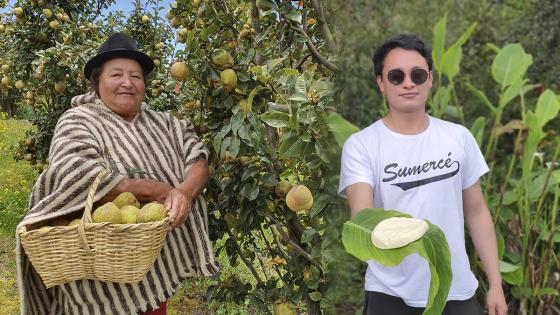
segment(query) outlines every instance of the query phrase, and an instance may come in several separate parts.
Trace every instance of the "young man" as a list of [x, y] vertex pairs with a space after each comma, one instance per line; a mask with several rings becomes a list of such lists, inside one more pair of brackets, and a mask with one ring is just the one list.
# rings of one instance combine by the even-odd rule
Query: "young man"
[[[490, 315], [505, 315], [507, 310], [498, 263], [496, 239], [491, 216], [483, 198], [479, 180], [488, 168], [474, 138], [467, 129], [459, 125], [431, 117], [425, 113], [426, 103], [433, 81], [431, 52], [420, 39], [413, 35], [401, 35], [385, 42], [376, 51], [373, 59], [377, 84], [389, 104], [389, 114], [351, 137], [344, 144], [339, 187], [339, 194], [347, 197], [353, 215], [366, 208], [392, 209], [408, 213], [417, 218], [426, 219], [440, 227], [445, 233], [450, 248], [453, 277], [447, 303], [443, 314], [464, 315], [482, 314], [481, 308], [474, 297], [478, 282], [471, 271], [465, 247], [464, 230], [465, 219], [473, 242], [489, 281], [489, 288], [486, 302]], [[363, 314], [399, 315], [421, 314], [426, 305], [430, 280], [430, 272], [426, 261], [418, 254], [407, 256], [399, 266], [387, 267], [369, 260], [365, 279], [366, 299]]]

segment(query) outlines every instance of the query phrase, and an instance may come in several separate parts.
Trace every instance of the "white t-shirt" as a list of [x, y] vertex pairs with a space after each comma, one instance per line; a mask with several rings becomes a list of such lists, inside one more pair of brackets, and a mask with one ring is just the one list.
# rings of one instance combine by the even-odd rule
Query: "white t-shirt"
[[[345, 143], [342, 154], [339, 192], [340, 196], [346, 196], [346, 188], [350, 185], [361, 182], [371, 185], [374, 191], [374, 207], [405, 212], [417, 218], [426, 219], [440, 227], [444, 232], [450, 247], [453, 278], [448, 300], [464, 300], [473, 296], [478, 286], [478, 282], [471, 271], [465, 247], [462, 191], [473, 185], [488, 169], [483, 156], [472, 134], [463, 126], [435, 118], [429, 116], [429, 127], [418, 135], [404, 135], [396, 133], [387, 128], [380, 120], [361, 131], [352, 135]], [[427, 262], [417, 253], [406, 257], [398, 266], [386, 267], [374, 261], [369, 260], [365, 280], [365, 290], [370, 291], [377, 291], [402, 298], [406, 304], [415, 307], [426, 307], [430, 280], [430, 272]]]

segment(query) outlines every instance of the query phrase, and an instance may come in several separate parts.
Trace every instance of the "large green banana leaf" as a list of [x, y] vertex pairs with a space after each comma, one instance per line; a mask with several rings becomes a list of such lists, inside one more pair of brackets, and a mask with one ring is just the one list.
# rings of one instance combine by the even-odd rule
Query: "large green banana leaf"
[[376, 225], [385, 219], [392, 217], [412, 217], [407, 214], [392, 210], [368, 208], [361, 211], [352, 219], [344, 224], [342, 234], [342, 241], [347, 252], [354, 256], [362, 261], [373, 260], [387, 267], [398, 265], [407, 255], [417, 253], [427, 260], [431, 274], [431, 279], [427, 305], [422, 315], [441, 315], [446, 302], [452, 279], [450, 251], [443, 231], [428, 221], [429, 228], [423, 237], [403, 247], [392, 249], [379, 249], [372, 244], [371, 234]]

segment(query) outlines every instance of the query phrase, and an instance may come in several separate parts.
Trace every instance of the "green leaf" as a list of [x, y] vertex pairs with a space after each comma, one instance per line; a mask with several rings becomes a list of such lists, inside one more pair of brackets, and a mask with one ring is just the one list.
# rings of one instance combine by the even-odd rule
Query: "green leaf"
[[433, 60], [435, 69], [439, 72], [441, 69], [441, 62], [444, 51], [446, 32], [447, 12], [436, 24], [433, 31], [434, 37], [432, 55]]
[[500, 260], [499, 263], [499, 269], [501, 273], [508, 273], [513, 272], [522, 267], [519, 265], [514, 265]]
[[475, 29], [477, 25], [477, 22], [473, 22], [469, 27], [461, 36], [453, 45], [457, 45], [460, 46], [464, 45], [470, 36], [471, 36]]
[[261, 115], [261, 119], [267, 124], [273, 127], [278, 128], [284, 127], [288, 126], [289, 122], [289, 115], [285, 113], [281, 112], [266, 112]]
[[299, 156], [299, 153], [302, 151], [304, 144], [299, 138], [298, 136], [292, 135], [283, 141], [280, 145], [279, 151], [280, 157], [281, 158], [285, 159], [291, 157]]
[[469, 83], [467, 83], [467, 88], [485, 105], [493, 112], [497, 111], [496, 110], [496, 109], [492, 104], [487, 97], [484, 92], [478, 89]]
[[451, 80], [459, 73], [460, 68], [460, 64], [462, 57], [462, 51], [461, 47], [457, 45], [452, 45], [444, 54], [442, 60], [442, 67], [441, 71]]
[[307, 96], [307, 90], [306, 86], [305, 77], [304, 75], [301, 75], [297, 78], [295, 87], [297, 93]]
[[312, 229], [306, 229], [302, 234], [301, 239], [301, 243], [305, 244], [311, 242], [311, 241], [315, 235], [319, 234], [318, 233], [315, 229], [311, 228]]
[[549, 121], [556, 117], [560, 108], [560, 103], [556, 95], [550, 90], [546, 89], [540, 96], [537, 103], [536, 107], [536, 111], [535, 113], [539, 122], [541, 129]]
[[[513, 285], [521, 285], [523, 282], [523, 268], [519, 267], [514, 270], [515, 271], [509, 272], [502, 272], [501, 275], [503, 280], [507, 283]], [[500, 261], [500, 266], [502, 265], [502, 261]]]
[[266, 64], [269, 69], [272, 74], [273, 69], [278, 65], [283, 62], [286, 58], [287, 57], [280, 57], [282, 58], [278, 58], [268, 61]]
[[354, 125], [345, 119], [337, 113], [333, 112], [329, 112], [328, 117], [328, 126], [329, 130], [333, 135], [340, 148], [342, 147], [347, 138], [354, 133], [360, 131], [360, 128]]
[[512, 83], [505, 91], [500, 97], [500, 99], [498, 107], [503, 109], [509, 102], [519, 96], [520, 94], [523, 90], [524, 85], [526, 82], [526, 80], [520, 80]]
[[470, 130], [474, 137], [479, 147], [482, 146], [484, 131], [485, 127], [486, 117], [480, 116], [474, 121], [472, 125]]
[[311, 292], [308, 294], [311, 299], [311, 300], [316, 301], [320, 301], [322, 297], [322, 296], [320, 292]]
[[381, 264], [389, 267], [398, 265], [408, 255], [417, 253], [426, 259], [430, 267], [431, 278], [427, 305], [423, 313], [425, 315], [440, 315], [445, 305], [452, 280], [451, 263], [449, 248], [444, 234], [439, 228], [428, 221], [429, 228], [425, 235], [420, 239], [400, 248], [392, 249], [380, 249], [374, 246], [371, 241], [371, 234], [375, 226], [383, 220], [392, 217], [410, 217], [410, 215], [392, 210], [388, 210], [368, 208], [361, 211], [353, 218], [344, 224], [342, 234], [342, 241], [347, 252], [348, 252], [362, 261], [374, 260]]
[[559, 291], [558, 290], [554, 288], [547, 287], [545, 288], [541, 288], [539, 289], [537, 294], [540, 296], [548, 295], [557, 296], [559, 295]]
[[501, 89], [504, 90], [507, 86], [511, 85], [515, 82], [521, 80], [524, 76], [528, 67], [532, 61], [532, 57], [526, 54], [523, 48], [520, 44], [508, 44], [501, 49], [493, 61], [492, 68], [492, 76], [497, 83], [501, 85]]
[[286, 17], [291, 20], [301, 24], [302, 20], [302, 15], [300, 11], [292, 10], [287, 14], [286, 13]]
[[524, 150], [522, 166], [522, 171], [523, 179], [528, 183], [534, 160], [534, 154], [536, 151], [539, 143], [543, 137], [542, 132], [539, 121], [536, 115], [532, 112], [528, 111], [525, 119], [525, 123], [529, 129], [529, 133], [524, 147]]

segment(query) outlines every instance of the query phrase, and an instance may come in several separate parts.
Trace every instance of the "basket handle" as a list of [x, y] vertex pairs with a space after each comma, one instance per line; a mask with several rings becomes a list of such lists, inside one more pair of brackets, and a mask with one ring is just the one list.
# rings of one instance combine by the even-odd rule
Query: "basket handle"
[[93, 201], [95, 193], [100, 182], [109, 172], [103, 169], [97, 176], [91, 186], [87, 198], [85, 208], [83, 215], [78, 227], [79, 236], [82, 243], [83, 247], [88, 255], [91, 254], [91, 250], [87, 242], [85, 231], [85, 223], [92, 223], [92, 218], [91, 213], [94, 201]]

